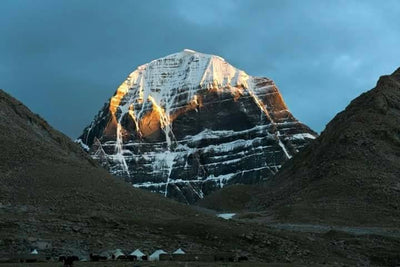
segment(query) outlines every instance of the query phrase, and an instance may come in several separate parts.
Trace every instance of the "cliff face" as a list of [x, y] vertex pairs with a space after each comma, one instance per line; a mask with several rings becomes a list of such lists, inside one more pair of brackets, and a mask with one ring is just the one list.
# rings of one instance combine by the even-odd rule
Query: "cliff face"
[[79, 138], [78, 142], [88, 149], [93, 158], [101, 162], [111, 173], [123, 177], [138, 187], [149, 189], [184, 202], [192, 203], [210, 192], [227, 184], [240, 183], [254, 183], [275, 174], [283, 162], [288, 159], [315, 138], [316, 134], [306, 126], [295, 119], [286, 106], [278, 89], [272, 80], [265, 78], [253, 77], [233, 67], [220, 57], [200, 53], [190, 50], [185, 50], [140, 66], [131, 73]]

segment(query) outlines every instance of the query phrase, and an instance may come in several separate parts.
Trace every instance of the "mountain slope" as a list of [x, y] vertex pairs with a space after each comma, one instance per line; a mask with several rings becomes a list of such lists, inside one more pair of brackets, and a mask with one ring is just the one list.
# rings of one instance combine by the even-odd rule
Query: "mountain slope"
[[280, 168], [281, 164], [308, 144], [317, 134], [295, 119], [288, 109], [278, 89], [271, 79], [249, 76], [243, 71], [236, 69], [220, 57], [200, 53], [190, 50], [185, 50], [138, 67], [121, 85], [113, 96], [79, 138], [79, 142], [90, 149], [90, 154], [112, 173], [124, 177], [137, 187], [149, 189], [187, 203], [192, 203], [213, 191], [227, 184], [242, 183], [255, 183], [274, 174]]
[[[400, 86], [400, 68], [392, 74], [381, 77], [375, 88], [361, 95], [350, 103], [348, 107], [331, 121], [321, 135], [308, 147], [298, 154], [291, 160], [270, 180], [262, 188], [250, 187], [240, 189], [251, 195], [251, 199], [242, 204], [236, 203], [230, 205], [237, 208], [246, 206], [250, 209], [257, 210], [273, 210], [277, 220], [286, 220], [300, 222], [317, 222], [353, 225], [365, 225], [396, 226], [400, 225]], [[228, 189], [224, 192], [217, 193], [202, 204], [209, 207], [217, 207], [219, 202], [233, 201], [229, 195], [235, 188]]]
[[98, 167], [65, 136], [51, 128], [45, 121], [33, 114], [19, 102], [0, 89], [0, 263], [8, 258], [17, 259], [26, 255], [32, 249], [38, 249], [40, 257], [71, 254], [87, 258], [89, 253], [120, 248], [126, 253], [138, 248], [149, 254], [159, 247], [170, 252], [179, 247], [190, 253], [203, 253], [212, 256], [225, 252], [235, 255], [247, 255], [251, 261], [276, 262], [293, 262], [297, 264], [312, 265], [319, 263], [339, 264], [353, 266], [367, 263], [385, 265], [398, 263], [398, 250], [400, 244], [397, 239], [375, 236], [358, 236], [333, 232], [323, 233], [300, 233], [278, 230], [256, 223], [247, 223], [235, 220], [227, 221], [217, 218], [212, 214], [208, 215], [199, 210], [167, 199], [159, 195], [133, 188], [119, 179], [112, 178], [104, 169]]
[[[147, 252], [160, 247], [170, 250], [182, 247], [196, 253], [212, 253], [218, 251], [230, 251], [236, 247], [250, 248], [244, 236], [252, 233], [246, 227], [224, 222], [212, 216], [208, 216], [185, 205], [174, 202], [152, 193], [135, 189], [130, 185], [109, 175], [103, 168], [99, 167], [75, 144], [62, 134], [54, 130], [43, 120], [31, 112], [19, 102], [0, 89], [0, 258], [15, 257], [28, 253], [30, 249], [37, 248], [41, 255], [56, 256], [66, 253], [71, 253], [86, 257], [89, 253], [101, 250], [121, 248], [127, 251], [139, 247]], [[267, 233], [261, 233], [259, 238], [266, 238]], [[289, 244], [277, 237], [278, 242]], [[255, 253], [253, 257], [260, 258]]]

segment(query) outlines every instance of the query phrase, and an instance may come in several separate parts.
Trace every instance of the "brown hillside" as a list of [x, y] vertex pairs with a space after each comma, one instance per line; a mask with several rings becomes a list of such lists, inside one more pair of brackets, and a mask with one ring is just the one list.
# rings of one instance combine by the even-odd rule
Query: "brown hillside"
[[381, 264], [395, 264], [399, 262], [398, 256], [399, 240], [390, 237], [378, 236], [360, 236], [338, 233], [300, 233], [278, 230], [259, 224], [237, 220], [227, 221], [164, 198], [156, 194], [135, 189], [122, 181], [111, 176], [104, 170], [96, 165], [73, 143], [65, 136], [51, 128], [46, 122], [30, 112], [27, 108], [4, 92], [0, 90], [0, 262], [10, 258], [17, 258], [26, 255], [32, 249], [37, 248], [40, 256], [59, 256], [63, 254], [73, 254], [87, 258], [89, 253], [119, 248], [126, 252], [139, 248], [148, 253], [158, 248], [170, 251], [180, 247], [191, 253], [205, 253], [209, 255], [225, 252], [241, 255], [248, 255], [251, 261], [276, 262], [291, 262], [296, 264], [311, 265], [318, 263], [332, 263], [352, 266], [366, 263]]
[[[218, 192], [202, 202], [203, 206], [226, 209], [225, 205], [229, 202], [238, 209], [263, 210], [273, 211], [275, 220], [315, 223], [331, 223], [349, 225], [363, 225], [396, 226], [400, 225], [400, 68], [391, 75], [381, 77], [375, 88], [361, 95], [350, 103], [348, 107], [331, 121], [321, 135], [314, 142], [283, 166], [279, 173], [262, 186], [250, 186], [243, 188], [247, 194], [252, 196], [250, 200], [244, 203], [235, 203], [230, 196], [230, 191], [238, 190], [233, 187], [226, 188], [225, 192]], [[221, 200], [222, 194], [228, 197]]]
[[244, 236], [254, 232], [245, 227], [226, 222], [213, 216], [206, 215], [187, 206], [164, 198], [156, 194], [136, 189], [122, 181], [111, 176], [103, 168], [99, 167], [75, 144], [67, 137], [52, 128], [42, 119], [33, 113], [21, 103], [1, 90], [0, 95], [0, 251], [0, 258], [29, 253], [30, 249], [37, 248], [42, 255], [51, 255], [56, 256], [62, 253], [71, 253], [87, 257], [89, 253], [109, 249], [121, 248], [128, 251], [137, 247], [149, 252], [160, 247], [168, 251], [180, 247], [196, 253], [206, 252], [229, 251], [238, 247], [244, 247], [246, 252], [251, 250]]

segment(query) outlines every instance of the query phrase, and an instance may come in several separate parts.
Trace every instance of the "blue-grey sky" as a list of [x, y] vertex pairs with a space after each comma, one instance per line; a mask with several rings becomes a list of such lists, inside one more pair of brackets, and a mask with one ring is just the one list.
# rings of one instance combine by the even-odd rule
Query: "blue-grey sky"
[[10, 93], [48, 121], [53, 126], [73, 138], [77, 137], [129, 73], [138, 66], [157, 58], [189, 48], [200, 52], [220, 55], [237, 68], [245, 70], [248, 74], [272, 78], [280, 89], [287, 104], [295, 116], [318, 132], [355, 97], [374, 86], [379, 76], [390, 73], [400, 66], [400, 1], [392, 0], [376, 1], [282, 0], [128, 0], [0, 0], [0, 87]]

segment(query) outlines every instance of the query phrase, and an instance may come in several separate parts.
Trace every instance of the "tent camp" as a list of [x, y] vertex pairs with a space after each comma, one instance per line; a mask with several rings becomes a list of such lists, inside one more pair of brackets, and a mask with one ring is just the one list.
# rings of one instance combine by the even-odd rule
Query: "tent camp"
[[180, 248], [178, 249], [177, 250], [172, 253], [174, 254], [186, 254], [185, 251], [184, 251]]
[[37, 249], [33, 249], [30, 254], [35, 255], [39, 254], [38, 253]]
[[160, 259], [160, 255], [164, 254], [168, 254], [168, 253], [161, 249], [155, 251], [149, 256], [149, 260], [152, 261], [159, 261]]
[[142, 259], [143, 261], [143, 256], [145, 256], [144, 252], [143, 254], [139, 249], [137, 249], [131, 253], [130, 252], [130, 256], [135, 256], [137, 260], [141, 261]]

